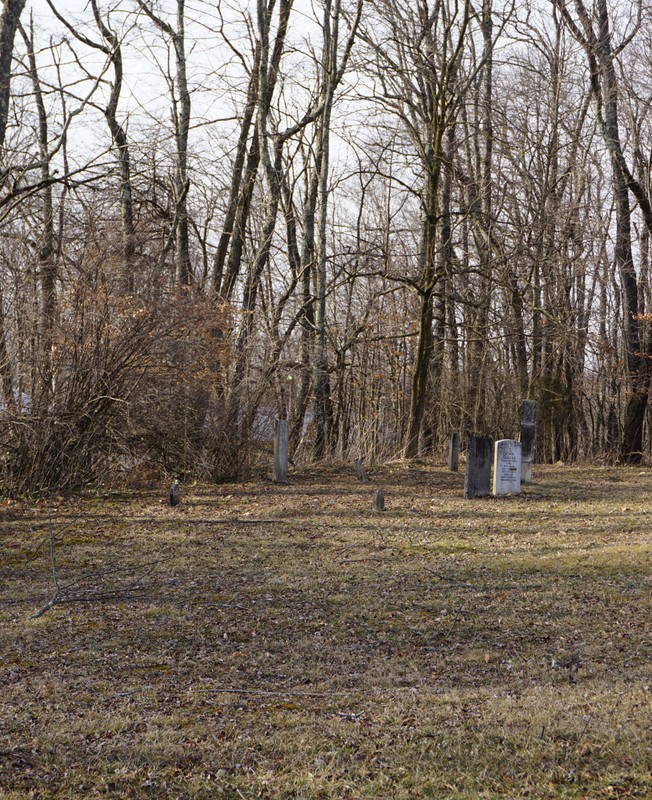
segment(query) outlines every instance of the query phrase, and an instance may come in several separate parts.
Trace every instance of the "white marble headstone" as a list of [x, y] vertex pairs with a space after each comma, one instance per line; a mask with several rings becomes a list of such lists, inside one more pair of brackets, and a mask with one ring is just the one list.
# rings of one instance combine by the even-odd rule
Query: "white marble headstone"
[[513, 440], [505, 439], [495, 442], [493, 469], [493, 495], [500, 495], [512, 493], [517, 494], [521, 491], [521, 443]]

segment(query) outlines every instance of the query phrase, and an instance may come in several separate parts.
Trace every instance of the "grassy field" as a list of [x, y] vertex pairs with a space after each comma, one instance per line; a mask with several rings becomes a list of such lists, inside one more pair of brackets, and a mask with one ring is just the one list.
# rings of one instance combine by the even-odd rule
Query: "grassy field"
[[[184, 487], [183, 504], [173, 509], [159, 503], [164, 490], [35, 504], [5, 502], [0, 517], [0, 798], [39, 798], [593, 798], [652, 797], [652, 471], [640, 468], [540, 467], [521, 497], [464, 501], [462, 476], [428, 464], [398, 463], [375, 470], [370, 485], [359, 484], [352, 467], [294, 474], [286, 487], [263, 481], [215, 487]], [[385, 489], [387, 512], [372, 512], [372, 491]]]

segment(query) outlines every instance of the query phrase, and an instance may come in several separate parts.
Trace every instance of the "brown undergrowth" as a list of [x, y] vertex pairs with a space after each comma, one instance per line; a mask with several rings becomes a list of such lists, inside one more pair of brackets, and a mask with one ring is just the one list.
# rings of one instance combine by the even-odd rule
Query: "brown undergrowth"
[[[33, 506], [19, 503], [3, 507], [0, 523], [0, 798], [21, 798], [581, 798], [652, 797], [652, 472], [643, 469], [537, 468], [534, 481], [519, 498], [462, 500], [462, 476], [431, 465], [398, 463], [376, 470], [369, 485], [356, 484], [353, 469], [294, 474], [286, 487], [263, 482], [213, 487], [186, 487], [179, 508], [161, 506], [158, 493], [127, 494]], [[372, 491], [385, 489], [387, 512], [372, 513]]]

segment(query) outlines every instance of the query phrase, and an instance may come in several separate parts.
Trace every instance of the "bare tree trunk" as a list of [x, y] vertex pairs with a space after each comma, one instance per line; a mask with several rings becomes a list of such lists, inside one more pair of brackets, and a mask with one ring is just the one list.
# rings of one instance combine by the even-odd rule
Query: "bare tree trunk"
[[52, 353], [53, 337], [57, 311], [57, 296], [56, 292], [57, 272], [55, 253], [54, 207], [50, 165], [48, 121], [40, 80], [38, 75], [34, 48], [33, 25], [29, 34], [20, 25], [21, 35], [26, 43], [30, 78], [37, 111], [38, 127], [38, 139], [40, 162], [40, 176], [43, 188], [40, 193], [42, 205], [42, 226], [39, 237], [37, 253], [41, 295], [39, 322], [40, 336], [38, 363], [38, 370], [40, 377], [40, 391], [34, 401], [39, 408], [48, 408], [54, 387], [52, 383], [53, 377]]
[[313, 453], [316, 460], [324, 457], [327, 448], [328, 423], [332, 416], [327, 368], [326, 346], [327, 220], [328, 215], [331, 120], [336, 89], [342, 79], [355, 37], [362, 9], [362, 0], [358, 0], [357, 13], [341, 61], [338, 66], [339, 33], [341, 12], [340, 0], [325, 0], [323, 21], [322, 80], [322, 109], [319, 131], [319, 151], [320, 155], [318, 196], [319, 214], [317, 237], [315, 305], [314, 376], [313, 380], [315, 435]]
[[120, 177], [120, 202], [122, 238], [122, 278], [123, 290], [131, 294], [135, 288], [134, 262], [135, 250], [135, 231], [130, 151], [126, 130], [117, 119], [117, 111], [123, 83], [123, 71], [122, 52], [119, 38], [102, 19], [97, 0], [91, 0], [96, 25], [109, 46], [104, 50], [110, 59], [114, 70], [114, 78], [108, 103], [104, 112], [116, 150]]
[[579, 20], [579, 27], [574, 21], [564, 0], [554, 0], [574, 36], [584, 49], [588, 59], [591, 88], [602, 135], [611, 155], [616, 215], [616, 235], [614, 258], [621, 278], [625, 353], [629, 386], [621, 448], [622, 457], [626, 462], [637, 463], [641, 460], [643, 447], [643, 428], [652, 372], [642, 354], [642, 323], [638, 318], [638, 283], [632, 250], [629, 192], [634, 195], [648, 230], [652, 232], [652, 206], [647, 189], [640, 184], [630, 170], [624, 157], [619, 127], [619, 90], [615, 67], [608, 12], [606, 0], [598, 0], [595, 9], [597, 28], [582, 0], [575, 0], [574, 6]]
[[430, 10], [427, 5], [374, 0], [383, 26], [390, 33], [379, 39], [372, 23], [364, 32], [364, 38], [372, 50], [373, 75], [382, 91], [378, 100], [397, 115], [414, 146], [423, 174], [423, 181], [419, 192], [423, 220], [421, 252], [414, 259], [412, 275], [386, 275], [392, 279], [410, 285], [417, 294], [419, 306], [418, 341], [412, 375], [407, 425], [403, 453], [407, 459], [417, 456], [427, 399], [429, 370], [433, 351], [433, 299], [442, 275], [442, 257], [440, 250], [442, 171], [445, 132], [455, 121], [459, 107], [460, 91], [458, 69], [473, 14], [470, 2], [437, 2]]
[[12, 363], [8, 353], [3, 296], [1, 282], [0, 284], [0, 385], [2, 389], [2, 395], [4, 408], [10, 412], [15, 412], [16, 408], [14, 393], [14, 384], [15, 378], [12, 367]]
[[311, 283], [312, 269], [314, 258], [314, 229], [319, 180], [318, 170], [314, 169], [308, 183], [304, 208], [304, 226], [301, 259], [301, 296], [304, 313], [301, 326], [301, 343], [300, 347], [301, 369], [300, 386], [293, 418], [290, 425], [290, 453], [294, 454], [301, 440], [306, 412], [310, 402], [312, 383], [311, 358], [314, 350], [315, 306]]
[[322, 79], [324, 111], [320, 122], [319, 147], [320, 154], [318, 195], [319, 199], [319, 216], [316, 263], [316, 286], [314, 360], [314, 391], [315, 401], [314, 408], [315, 438], [312, 452], [317, 460], [324, 457], [326, 446], [326, 424], [328, 416], [327, 406], [329, 399], [327, 392], [328, 385], [326, 355], [326, 231], [328, 204], [328, 189], [330, 146], [330, 128], [333, 102], [336, 85], [336, 59], [338, 40], [339, 16], [339, 0], [335, 0], [334, 8], [331, 0], [325, 0], [323, 23]]
[[123, 84], [123, 65], [120, 39], [104, 20], [101, 15], [97, 0], [90, 0], [96, 25], [103, 41], [94, 41], [84, 34], [74, 25], [61, 15], [51, 0], [47, 0], [52, 11], [73, 36], [89, 47], [104, 54], [113, 67], [114, 76], [107, 104], [103, 111], [116, 149], [120, 179], [119, 200], [121, 220], [121, 281], [123, 291], [130, 293], [135, 289], [134, 278], [135, 230], [130, 150], [126, 131], [117, 119], [117, 111]]
[[[224, 299], [228, 301], [232, 298], [241, 269], [245, 238], [261, 157], [260, 126], [256, 123], [249, 145], [246, 161], [243, 168], [248, 133], [252, 125], [255, 113], [268, 114], [277, 81], [284, 48], [293, 0], [281, 0], [274, 45], [271, 51], [267, 51], [269, 64], [265, 65], [266, 79], [265, 96], [260, 85], [261, 63], [261, 46], [257, 44], [254, 59], [254, 70], [249, 83], [246, 108], [242, 124], [232, 179], [229, 203], [223, 231], [218, 246], [214, 263], [214, 285]], [[276, 0], [269, 0], [268, 5], [259, 7], [259, 14], [264, 13], [270, 21]]]
[[433, 348], [433, 286], [419, 295], [419, 317], [418, 342], [414, 370], [412, 375], [406, 444], [404, 454], [406, 458], [415, 458], [419, 453], [419, 442], [427, 395], [429, 367]]
[[[236, 152], [232, 174], [226, 213], [223, 228], [213, 260], [213, 288], [216, 294], [221, 294], [228, 249], [236, 228], [236, 221], [241, 202], [242, 188], [252, 182], [246, 178], [251, 172], [254, 162], [256, 170], [258, 165], [258, 158], [254, 159], [250, 156], [247, 171], [243, 174], [250, 132], [258, 102], [260, 58], [260, 48], [256, 47], [254, 62], [249, 81], [247, 96]], [[231, 284], [231, 290], [234, 282], [232, 278], [225, 283]], [[228, 297], [230, 293], [227, 289], [226, 296]]]
[[[271, 8], [265, 6], [264, 0], [258, 0], [257, 19], [260, 45], [257, 132], [260, 156], [264, 169], [267, 187], [264, 222], [261, 237], [254, 260], [250, 266], [244, 286], [241, 306], [243, 319], [236, 347], [237, 357], [229, 409], [229, 418], [233, 426], [237, 425], [245, 377], [249, 343], [254, 327], [254, 314], [262, 275], [268, 264], [281, 196], [281, 171], [283, 147], [288, 138], [300, 129], [312, 119], [310, 115], [292, 128], [272, 136], [268, 128], [272, 97], [281, 56], [292, 0], [283, 0], [274, 51], [270, 55]], [[253, 416], [258, 400], [255, 399], [242, 420], [242, 435], [246, 436], [253, 423]], [[279, 339], [272, 355], [272, 363], [280, 354], [283, 343]], [[266, 380], [270, 377], [273, 370], [273, 363], [265, 372]], [[269, 145], [273, 138], [273, 150]]]
[[20, 17], [25, 5], [25, 0], [4, 0], [3, 8], [0, 14], [0, 152], [4, 146], [6, 131], [9, 115], [10, 87], [12, 72], [12, 59], [16, 32], [19, 24]]
[[178, 285], [185, 286], [192, 284], [192, 268], [190, 254], [188, 213], [187, 208], [188, 160], [188, 145], [191, 105], [191, 99], [187, 81], [185, 43], [184, 0], [177, 0], [177, 29], [173, 36], [173, 41], [176, 59], [176, 79], [179, 96], [174, 109], [175, 129], [177, 152], [177, 164], [175, 180], [175, 191], [179, 212], [176, 242], [176, 280]]
[[[623, 172], [618, 158], [612, 150], [612, 168], [616, 214], [616, 234], [614, 258], [621, 277], [627, 370], [630, 381], [629, 397], [626, 405], [622, 445], [622, 459], [637, 464], [642, 457], [643, 439], [643, 425], [648, 398], [649, 372], [642, 358], [641, 326], [638, 317], [638, 287], [632, 249], [631, 212], [627, 177]], [[621, 152], [620, 140], [617, 79], [614, 65], [606, 0], [598, 0], [598, 36], [595, 47], [602, 76], [601, 86], [604, 120], [604, 128], [607, 138]]]
[[175, 56], [175, 82], [178, 96], [173, 95], [172, 104], [175, 138], [175, 158], [176, 164], [174, 181], [175, 215], [175, 279], [178, 286], [189, 286], [192, 282], [192, 267], [190, 255], [187, 197], [189, 184], [188, 171], [188, 146], [191, 105], [191, 99], [187, 78], [187, 65], [185, 49], [185, 0], [176, 0], [176, 29], [154, 13], [149, 5], [142, 0], [138, 0], [139, 6], [158, 28], [171, 39]]

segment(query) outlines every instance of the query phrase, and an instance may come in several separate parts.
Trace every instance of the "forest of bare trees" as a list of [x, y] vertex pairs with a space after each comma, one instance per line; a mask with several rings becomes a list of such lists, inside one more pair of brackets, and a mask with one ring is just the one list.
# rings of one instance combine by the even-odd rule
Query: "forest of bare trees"
[[418, 457], [441, 454], [448, 431], [515, 437], [522, 398], [537, 400], [537, 459], [543, 461], [590, 459], [638, 463], [652, 455], [648, 401], [652, 379], [651, 190], [652, 9], [638, 0], [259, 0], [255, 3], [195, 0], [93, 0], [78, 6], [58, 0], [4, 0], [0, 26], [0, 475], [6, 492], [67, 490], [122, 476], [171, 474], [215, 481], [235, 476], [266, 460], [275, 417], [288, 419], [291, 460]]

